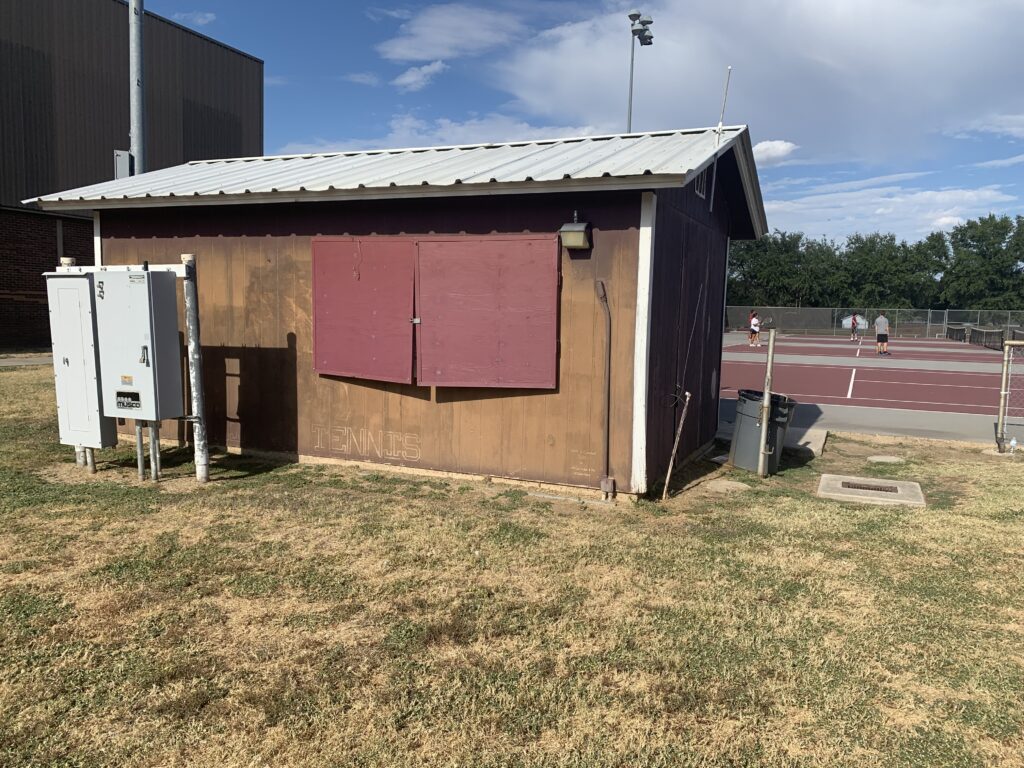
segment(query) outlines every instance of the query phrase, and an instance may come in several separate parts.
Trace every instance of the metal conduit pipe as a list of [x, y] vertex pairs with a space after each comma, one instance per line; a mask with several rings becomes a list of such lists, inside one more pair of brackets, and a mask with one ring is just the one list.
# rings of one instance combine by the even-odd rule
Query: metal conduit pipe
[[155, 437], [156, 435], [155, 448], [156, 472], [157, 479], [160, 479], [162, 472], [162, 463], [160, 439], [160, 422], [156, 422], [155, 429]]
[[596, 280], [595, 287], [598, 299], [602, 306], [605, 317], [606, 338], [604, 383], [605, 387], [605, 407], [603, 459], [603, 473], [600, 484], [605, 500], [615, 496], [615, 480], [610, 475], [610, 446], [611, 414], [611, 358], [612, 328], [611, 315], [605, 283], [601, 280]]
[[209, 454], [205, 418], [205, 409], [198, 294], [195, 258], [194, 254], [181, 254], [181, 260], [185, 267], [184, 288], [185, 315], [187, 339], [189, 385], [191, 397], [191, 418], [195, 466], [197, 482], [206, 483], [209, 478]]
[[158, 457], [159, 447], [157, 433], [157, 429], [154, 423], [149, 423], [149, 439], [150, 461], [150, 469], [151, 481], [158, 481], [158, 474], [159, 462]]
[[135, 424], [138, 479], [143, 482], [146, 476], [145, 469], [145, 453], [143, 431], [144, 422], [136, 420]]

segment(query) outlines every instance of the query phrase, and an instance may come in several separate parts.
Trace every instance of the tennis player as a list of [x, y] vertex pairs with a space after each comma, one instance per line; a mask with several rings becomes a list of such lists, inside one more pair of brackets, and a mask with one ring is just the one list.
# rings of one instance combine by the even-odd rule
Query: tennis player
[[754, 347], [761, 347], [759, 332], [760, 334], [760, 320], [757, 313], [752, 311], [750, 321], [749, 346]]
[[889, 356], [888, 347], [889, 322], [885, 315], [884, 311], [881, 311], [874, 322], [876, 334], [876, 351], [881, 356]]

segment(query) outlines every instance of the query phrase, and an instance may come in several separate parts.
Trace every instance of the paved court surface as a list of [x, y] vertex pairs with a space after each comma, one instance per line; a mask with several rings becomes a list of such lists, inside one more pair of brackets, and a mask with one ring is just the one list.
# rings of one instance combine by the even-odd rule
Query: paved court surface
[[[994, 443], [994, 427], [998, 405], [1002, 353], [957, 342], [926, 339], [893, 339], [889, 346], [891, 357], [877, 356], [872, 337], [855, 344], [848, 337], [778, 336], [772, 390], [789, 395], [800, 403], [794, 424], [881, 434], [903, 434]], [[726, 334], [723, 356], [722, 381], [722, 420], [731, 421], [738, 389], [762, 389], [767, 346], [749, 348], [744, 334]], [[1023, 429], [1017, 439], [1024, 439]]]
[[24, 355], [19, 355], [4, 358], [0, 358], [0, 367], [15, 367], [45, 365], [52, 365], [52, 356], [48, 355], [40, 355], [36, 356]]

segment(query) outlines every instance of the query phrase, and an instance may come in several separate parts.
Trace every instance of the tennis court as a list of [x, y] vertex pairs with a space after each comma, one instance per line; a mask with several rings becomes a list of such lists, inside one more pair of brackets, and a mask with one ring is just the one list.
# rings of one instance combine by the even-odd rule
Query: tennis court
[[[1001, 352], [961, 342], [935, 339], [890, 339], [890, 358], [876, 355], [873, 337], [865, 336], [858, 344], [847, 337], [828, 337], [779, 334], [776, 345], [772, 390], [789, 395], [801, 404], [819, 406], [812, 411], [804, 406], [803, 421], [813, 418], [826, 428], [894, 434], [910, 434], [987, 441], [993, 438], [1000, 393]], [[761, 348], [749, 348], [744, 334], [729, 333], [725, 335], [721, 387], [724, 412], [730, 407], [738, 389], [762, 389], [767, 351], [767, 333], [763, 333]]]

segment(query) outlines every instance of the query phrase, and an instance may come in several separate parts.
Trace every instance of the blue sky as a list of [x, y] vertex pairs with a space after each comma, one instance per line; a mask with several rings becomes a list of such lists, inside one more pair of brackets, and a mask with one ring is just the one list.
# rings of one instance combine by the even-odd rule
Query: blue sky
[[[642, 131], [716, 124], [727, 64], [734, 67], [726, 123], [748, 123], [755, 144], [770, 226], [840, 239], [853, 232], [892, 231], [909, 240], [990, 212], [1024, 215], [1024, 58], [1021, 54], [1024, 0], [646, 0], [636, 5], [654, 18], [655, 45], [637, 51], [633, 128]], [[268, 154], [393, 146], [415, 146], [622, 132], [625, 128], [629, 56], [628, 3], [523, 0], [441, 3], [275, 2], [260, 0], [148, 0], [146, 8], [253, 54], [265, 60], [265, 150]]]

